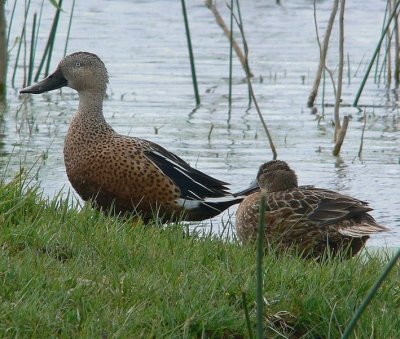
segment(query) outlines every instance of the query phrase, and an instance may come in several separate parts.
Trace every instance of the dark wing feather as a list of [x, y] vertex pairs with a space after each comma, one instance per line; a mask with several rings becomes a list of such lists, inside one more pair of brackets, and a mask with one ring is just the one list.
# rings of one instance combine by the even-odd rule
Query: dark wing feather
[[157, 165], [163, 173], [174, 181], [181, 191], [182, 198], [192, 200], [203, 200], [206, 198], [212, 198], [223, 197], [230, 194], [227, 187], [226, 188], [227, 183], [211, 177], [200, 171], [193, 168], [187, 163], [179, 157], [156, 144], [148, 141], [150, 148], [144, 151], [145, 155]]
[[309, 219], [319, 223], [320, 226], [325, 226], [356, 217], [364, 214], [367, 212], [372, 210], [366, 202], [332, 191], [323, 189], [313, 188], [308, 188], [306, 196], [306, 201], [308, 195], [308, 199], [317, 198], [318, 202], [312, 212], [308, 216]]

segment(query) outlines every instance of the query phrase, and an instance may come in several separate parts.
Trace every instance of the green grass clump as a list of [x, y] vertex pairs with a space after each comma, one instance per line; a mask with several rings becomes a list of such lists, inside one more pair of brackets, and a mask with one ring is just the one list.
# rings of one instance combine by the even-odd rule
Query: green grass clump
[[[216, 236], [189, 235], [184, 225], [174, 225], [161, 228], [141, 225], [129, 220], [105, 215], [86, 206], [81, 209], [69, 205], [67, 200], [60, 197], [49, 200], [43, 198], [39, 187], [26, 185], [21, 175], [9, 183], [0, 185], [0, 333], [7, 337], [231, 337], [249, 337], [248, 326], [256, 333], [255, 251], [253, 247], [245, 247], [234, 241], [229, 242]], [[268, 337], [299, 337], [312, 338], [339, 337], [367, 292], [379, 275], [388, 258], [373, 256], [367, 260], [359, 257], [349, 261], [332, 260], [323, 264], [294, 257], [269, 254], [264, 259], [264, 328]], [[355, 330], [356, 337], [395, 338], [400, 332], [400, 320], [398, 313], [400, 306], [400, 274], [397, 266], [364, 313]], [[250, 323], [246, 322], [245, 307], [243, 300], [247, 301]]]

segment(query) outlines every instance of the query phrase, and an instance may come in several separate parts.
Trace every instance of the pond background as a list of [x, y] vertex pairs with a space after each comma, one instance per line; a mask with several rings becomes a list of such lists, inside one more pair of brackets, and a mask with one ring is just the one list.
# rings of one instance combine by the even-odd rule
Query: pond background
[[[228, 114], [229, 41], [202, 0], [186, 1], [202, 105], [196, 111], [181, 5], [180, 1], [100, 1], [76, 1], [67, 54], [82, 50], [96, 53], [106, 63], [110, 78], [104, 109], [106, 120], [120, 133], [152, 140], [178, 155], [195, 167], [217, 178], [230, 182], [232, 191], [243, 189], [254, 178], [261, 163], [273, 159], [267, 139], [254, 108], [248, 109], [248, 90], [243, 70], [235, 54], [233, 60], [233, 95], [232, 112]], [[358, 104], [371, 106], [364, 109], [367, 119], [364, 138], [362, 157], [358, 157], [363, 125], [364, 112], [351, 107], [341, 107], [341, 116], [347, 114], [352, 116], [340, 156], [332, 156], [333, 142], [332, 107], [321, 107], [321, 94], [316, 100], [318, 115], [312, 114], [306, 104], [318, 64], [319, 55], [313, 17], [313, 1], [282, 1], [282, 6], [277, 6], [273, 0], [241, 1], [242, 18], [250, 52], [249, 57], [255, 94], [271, 133], [280, 159], [288, 161], [298, 174], [300, 185], [310, 184], [339, 191], [369, 202], [374, 209], [372, 215], [381, 223], [391, 228], [392, 233], [375, 235], [368, 243], [375, 246], [398, 246], [400, 239], [400, 116], [397, 103], [397, 91], [386, 89], [383, 83], [376, 85], [371, 77]], [[23, 83], [22, 67], [18, 67], [15, 88], [8, 87], [7, 102], [0, 127], [0, 170], [9, 179], [23, 166], [31, 169], [47, 196], [52, 197], [60, 191], [67, 192], [71, 187], [67, 179], [63, 162], [63, 144], [70, 120], [78, 105], [78, 95], [72, 90], [66, 88], [41, 95], [21, 96], [17, 93]], [[343, 105], [352, 103], [381, 33], [386, 1], [367, 0], [360, 3], [348, 2], [345, 14], [345, 52], [350, 61], [350, 71], [346, 65], [343, 92]], [[64, 1], [51, 66], [52, 72], [63, 55], [72, 1]], [[16, 55], [15, 42], [21, 31], [23, 20], [23, 2], [18, 2], [10, 33], [9, 84]], [[54, 7], [45, 0], [39, 37], [37, 59], [41, 56], [54, 15]], [[331, 10], [331, 1], [317, 1], [317, 18], [319, 31], [322, 36]], [[336, 22], [332, 35], [327, 66], [336, 71], [338, 62], [338, 26]], [[212, 224], [215, 231], [231, 218], [236, 208], [213, 219]], [[325, 103], [334, 104], [331, 82], [327, 81]], [[221, 0], [217, 6], [229, 26], [229, 11]], [[40, 10], [41, 1], [33, 0], [30, 13]], [[6, 16], [10, 19], [13, 2], [7, 1]], [[29, 16], [27, 30], [30, 36], [32, 16]], [[323, 109], [326, 116], [319, 121]], [[201, 226], [210, 227], [207, 220]]]

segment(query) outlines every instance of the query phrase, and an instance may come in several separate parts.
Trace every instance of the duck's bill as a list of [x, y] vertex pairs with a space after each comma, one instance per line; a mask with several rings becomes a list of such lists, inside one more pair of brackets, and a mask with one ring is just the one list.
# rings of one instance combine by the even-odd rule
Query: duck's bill
[[233, 193], [234, 198], [235, 197], [242, 196], [246, 196], [252, 193], [256, 192], [260, 190], [257, 179], [254, 179], [247, 188], [241, 191]]
[[67, 85], [68, 83], [66, 79], [64, 77], [60, 69], [58, 67], [57, 70], [52, 74], [47, 77], [43, 80], [35, 84], [28, 87], [24, 88], [20, 91], [21, 94], [24, 93], [40, 94], [46, 92], [60, 88]]

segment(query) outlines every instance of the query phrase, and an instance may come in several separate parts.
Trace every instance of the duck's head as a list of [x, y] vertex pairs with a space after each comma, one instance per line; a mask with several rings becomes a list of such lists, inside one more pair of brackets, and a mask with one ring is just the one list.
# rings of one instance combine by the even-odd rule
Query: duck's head
[[297, 177], [294, 171], [290, 168], [286, 162], [279, 160], [275, 160], [262, 164], [260, 167], [257, 176], [257, 180], [259, 185], [261, 189], [265, 189], [268, 192], [276, 192], [291, 189], [298, 187]]
[[70, 87], [78, 91], [95, 91], [105, 93], [108, 81], [107, 69], [104, 64], [98, 56], [92, 53], [86, 52], [77, 52], [67, 56], [62, 59], [54, 73], [50, 75], [43, 80], [31, 86], [25, 88], [20, 91], [20, 93], [27, 93], [38, 94], [46, 92], [66, 86]]

